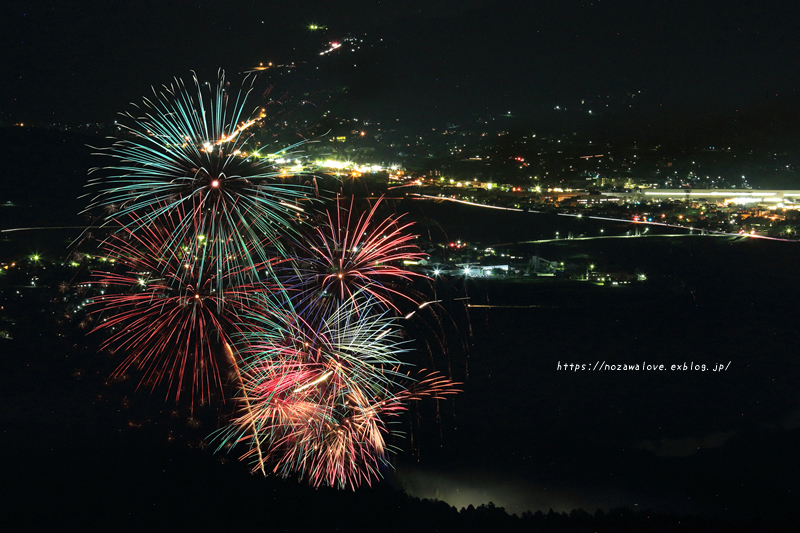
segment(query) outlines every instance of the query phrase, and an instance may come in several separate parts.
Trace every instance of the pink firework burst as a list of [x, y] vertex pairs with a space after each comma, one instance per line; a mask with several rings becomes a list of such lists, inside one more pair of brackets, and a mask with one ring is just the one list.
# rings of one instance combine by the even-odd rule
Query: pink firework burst
[[[254, 470], [267, 471], [286, 477], [297, 476], [315, 486], [355, 487], [379, 479], [388, 462], [391, 450], [385, 438], [392, 433], [386, 420], [406, 410], [408, 402], [428, 397], [441, 398], [457, 392], [452, 382], [437, 374], [424, 372], [421, 380], [414, 381], [400, 371], [400, 356], [407, 350], [395, 322], [367, 293], [361, 291], [345, 302], [316, 329], [294, 314], [271, 315], [260, 325], [244, 335], [240, 347], [244, 362], [241, 410], [224, 434], [223, 443], [244, 443], [249, 448], [241, 457], [253, 460]], [[261, 323], [256, 316], [252, 324]]]
[[324, 223], [313, 228], [299, 248], [296, 259], [297, 268], [287, 283], [297, 290], [295, 300], [300, 308], [313, 307], [324, 318], [357, 292], [362, 291], [373, 298], [385, 308], [399, 312], [395, 300], [399, 298], [414, 303], [415, 299], [409, 287], [414, 278], [428, 278], [423, 274], [409, 270], [404, 266], [427, 257], [415, 243], [416, 236], [408, 231], [414, 223], [402, 220], [402, 215], [380, 218], [378, 212], [381, 202], [380, 198], [375, 204], [362, 211], [356, 209], [352, 200], [349, 209], [341, 206], [338, 200], [335, 207], [327, 211]]

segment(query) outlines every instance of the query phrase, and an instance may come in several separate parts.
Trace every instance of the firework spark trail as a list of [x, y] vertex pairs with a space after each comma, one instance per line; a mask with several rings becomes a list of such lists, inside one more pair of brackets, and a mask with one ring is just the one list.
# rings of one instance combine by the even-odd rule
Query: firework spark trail
[[112, 234], [100, 247], [116, 266], [114, 271], [92, 272], [93, 283], [109, 293], [97, 296], [91, 307], [93, 313], [108, 315], [100, 320], [95, 330], [106, 330], [110, 334], [101, 347], [126, 352], [126, 357], [112, 376], [120, 376], [134, 366], [143, 371], [142, 383], [150, 381], [154, 389], [161, 381], [168, 380], [167, 396], [174, 388], [177, 402], [180, 398], [186, 374], [191, 374], [191, 397], [208, 401], [212, 390], [222, 390], [218, 361], [221, 347], [230, 342], [229, 335], [236, 327], [236, 317], [248, 309], [251, 295], [258, 291], [277, 291], [277, 287], [260, 278], [257, 268], [269, 268], [263, 263], [254, 268], [217, 255], [213, 243], [208, 246], [196, 246], [197, 239], [174, 243], [175, 224], [180, 222], [180, 212], [133, 230], [128, 223], [118, 232]]
[[[233, 368], [242, 393], [241, 397], [244, 403], [248, 416], [251, 416], [251, 404], [247, 394], [240, 370], [240, 365], [236, 358], [230, 345], [226, 342], [224, 345], [225, 352]], [[263, 475], [266, 475], [263, 466], [264, 461], [261, 450], [261, 443], [254, 425], [251, 418], [250, 428], [253, 433], [253, 439], [258, 457], [258, 464]]]
[[90, 309], [99, 318], [94, 331], [109, 332], [101, 347], [126, 354], [113, 376], [121, 376], [134, 366], [144, 372], [140, 385], [167, 382], [167, 397], [175, 390], [176, 402], [190, 382], [192, 407], [197, 396], [205, 403], [216, 389], [222, 390], [220, 360], [230, 364], [238, 386], [238, 411], [230, 426], [217, 434], [223, 445], [241, 443], [250, 447], [241, 457], [253, 461], [255, 470], [306, 479], [310, 484], [352, 488], [379, 478], [393, 450], [385, 438], [393, 434], [386, 420], [405, 411], [409, 402], [426, 397], [441, 399], [456, 392], [455, 384], [436, 373], [423, 373], [415, 383], [400, 358], [410, 349], [397, 322], [400, 313], [394, 298], [408, 300], [419, 310], [440, 303], [436, 298], [419, 304], [410, 282], [425, 276], [398, 266], [425, 258], [407, 231], [412, 226], [395, 214], [379, 220], [377, 211], [382, 199], [363, 212], [336, 204], [326, 213], [327, 223], [311, 228], [300, 222], [315, 220], [311, 192], [318, 198], [318, 185], [288, 183], [276, 154], [264, 157], [248, 145], [253, 139], [244, 133], [265, 118], [263, 108], [257, 116], [244, 114], [244, 104], [253, 86], [233, 94], [222, 75], [207, 96], [195, 76], [193, 93], [179, 79], [140, 106], [140, 116], [126, 115], [128, 139], [119, 140], [101, 153], [117, 161], [88, 184], [101, 189], [87, 209], [104, 209], [105, 225], [113, 231], [100, 248], [114, 266], [104, 272], [94, 272], [92, 283], [100, 289]]
[[[408, 388], [405, 384], [410, 378], [398, 370], [403, 366], [400, 357], [408, 349], [405, 341], [400, 340], [394, 319], [367, 293], [361, 290], [348, 300], [315, 331], [297, 315], [265, 316], [266, 324], [240, 336], [241, 352], [248, 364], [242, 369], [247, 406], [224, 432], [221, 439], [223, 443], [249, 443], [250, 448], [242, 458], [253, 458], [263, 444], [264, 454], [255, 463], [254, 469], [263, 469], [268, 462], [272, 472], [285, 477], [296, 474], [316, 486], [324, 484], [341, 487], [354, 487], [379, 478], [381, 469], [389, 462], [385, 435], [390, 433], [384, 417], [396, 415], [405, 410], [407, 402], [426, 397], [442, 398], [455, 392], [452, 382], [434, 373]], [[260, 323], [258, 317], [250, 323]]]
[[257, 157], [247, 151], [250, 137], [241, 133], [263, 118], [263, 109], [256, 118], [245, 116], [244, 106], [253, 84], [238, 92], [231, 92], [221, 73], [217, 86], [204, 95], [202, 83], [193, 77], [196, 90], [193, 94], [180, 79], [143, 102], [140, 116], [124, 115], [129, 123], [121, 125], [132, 139], [117, 140], [111, 147], [97, 153], [117, 160], [116, 164], [98, 170], [101, 176], [90, 180], [89, 186], [101, 188], [87, 209], [117, 205], [117, 211], [108, 217], [115, 221], [136, 213], [145, 223], [181, 207], [186, 214], [183, 233], [198, 228], [221, 243], [230, 238], [232, 247], [242, 240], [252, 241], [270, 237], [276, 244], [281, 236], [296, 233], [296, 202], [309, 199], [310, 188], [289, 182], [283, 172], [274, 166], [269, 157]]
[[400, 313], [392, 298], [397, 297], [415, 303], [415, 299], [398, 284], [410, 282], [414, 277], [427, 279], [425, 275], [396, 266], [397, 263], [414, 262], [427, 257], [414, 243], [415, 236], [407, 231], [414, 223], [401, 221], [402, 216], [390, 216], [378, 221], [377, 211], [381, 204], [381, 198], [369, 209], [360, 212], [354, 208], [352, 199], [348, 210], [337, 200], [336, 206], [327, 211], [325, 224], [314, 228], [307, 236], [306, 242], [297, 247], [295, 275], [289, 277], [287, 284], [297, 288], [296, 299], [299, 308], [316, 306], [322, 319], [334, 312], [338, 305], [350, 298], [358, 291], [364, 291], [386, 308]]

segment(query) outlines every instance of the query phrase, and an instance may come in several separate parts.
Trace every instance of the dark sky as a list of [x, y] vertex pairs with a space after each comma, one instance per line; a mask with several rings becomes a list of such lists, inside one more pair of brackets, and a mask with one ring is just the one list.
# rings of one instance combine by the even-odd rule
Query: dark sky
[[[519, 116], [609, 95], [614, 102], [640, 90], [647, 96], [646, 108], [665, 107], [679, 113], [728, 112], [760, 106], [765, 99], [792, 96], [800, 83], [800, 73], [794, 61], [800, 51], [800, 37], [795, 30], [800, 10], [796, 3], [748, 0], [737, 2], [707, 1], [549, 1], [509, 2], [430, 0], [367, 2], [217, 2], [106, 2], [80, 0], [72, 2], [18, 2], [3, 11], [2, 30], [4, 45], [0, 114], [14, 121], [64, 122], [109, 121], [131, 101], [139, 101], [151, 88], [196, 70], [209, 77], [223, 67], [231, 78], [262, 61], [347, 61], [341, 58], [319, 59], [326, 42], [350, 35], [364, 37], [368, 50], [352, 54], [354, 67], [342, 74], [356, 93], [351, 107], [379, 119], [429, 117], [439, 120], [461, 120], [466, 113], [510, 111]], [[322, 32], [309, 32], [311, 22], [327, 27]]]
[[[0, 86], [0, 121], [75, 122], [109, 121], [156, 86], [195, 69], [208, 78], [223, 67], [232, 79], [261, 62], [304, 61], [325, 73], [308, 89], [311, 100], [345, 83], [351, 88], [349, 110], [385, 119], [457, 121], [470, 114], [507, 112], [534, 117], [555, 105], [571, 107], [602, 94], [617, 103], [642, 90], [642, 114], [664, 107], [682, 117], [701, 112], [727, 113], [797, 100], [800, 8], [787, 2], [593, 1], [526, 2], [417, 0], [389, 2], [98, 2], [77, 0], [70, 2], [17, 2], [3, 8], [0, 33], [4, 42]], [[648, 275], [662, 284], [607, 305], [604, 300], [567, 299], [537, 314], [473, 313], [476, 340], [469, 359], [471, 371], [455, 415], [443, 420], [442, 447], [424, 446], [422, 463], [399, 471], [417, 484], [421, 496], [449, 497], [478, 478], [497, 477], [496, 503], [504, 491], [523, 493], [533, 508], [648, 504], [660, 509], [717, 514], [770, 512], [797, 502], [798, 473], [797, 310], [793, 292], [798, 252], [787, 243], [710, 246], [700, 241], [682, 247], [670, 246], [627, 260], [630, 269], [649, 263]], [[56, 367], [22, 336], [18, 356], [3, 358], [2, 378], [8, 405], [7, 441], [30, 455], [2, 454], [15, 462], [15, 472], [27, 475], [27, 465], [44, 456], [42, 472], [62, 453], [71, 469], [94, 468], [90, 451], [103, 447], [106, 428], [126, 424], [126, 414], [98, 417], [86, 398], [97, 392], [76, 377], [68, 389], [49, 378], [66, 381], [79, 363], [104, 380], [91, 361], [62, 360]], [[692, 360], [733, 362], [727, 374], [640, 376], [556, 374], [558, 362], [627, 361], [655, 358], [668, 364]], [[87, 164], [64, 164], [82, 140], [68, 148], [47, 147], [48, 160], [28, 168], [41, 149], [33, 141], [4, 158], [16, 176], [30, 182], [33, 171], [45, 188], [58, 167], [68, 168], [80, 182]], [[342, 54], [320, 57], [326, 42], [349, 35], [365, 37], [365, 49], [353, 54], [353, 68]], [[146, 406], [148, 394], [135, 394], [131, 382], [102, 394], [113, 397], [129, 394]], [[42, 425], [55, 437], [28, 444]], [[496, 223], [504, 233], [511, 227], [537, 228], [536, 223]], [[36, 477], [17, 496], [27, 504]], [[493, 302], [513, 302], [514, 294], [492, 294]], [[307, 29], [312, 22], [327, 27], [316, 34]], [[451, 214], [440, 218], [456, 227], [459, 220]], [[553, 249], [540, 252], [550, 259], [563, 252]], [[108, 399], [101, 409], [120, 412]], [[34, 191], [48, 202], [61, 199]], [[93, 491], [115, 494], [100, 484]]]

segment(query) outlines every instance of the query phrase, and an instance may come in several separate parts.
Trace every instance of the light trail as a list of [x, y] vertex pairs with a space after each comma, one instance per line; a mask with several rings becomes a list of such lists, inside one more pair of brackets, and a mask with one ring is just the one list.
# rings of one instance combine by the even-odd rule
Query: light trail
[[[462, 204], [485, 208], [518, 212], [525, 212], [525, 210], [517, 208], [508, 208], [486, 205], [448, 197], [441, 197], [418, 194], [413, 194], [411, 198], [418, 199], [427, 199], [443, 201], [449, 201]], [[529, 211], [526, 212], [539, 213], [538, 211]]]
[[0, 230], [0, 233], [15, 232], [23, 231], [46, 230], [74, 229], [79, 229], [83, 230], [90, 229], [104, 229], [106, 228], [103, 226], [59, 226], [57, 227], [34, 227], [16, 228], [6, 229]]
[[635, 239], [643, 237], [651, 238], [664, 237], [745, 237], [747, 235], [735, 234], [708, 234], [704, 235], [694, 234], [661, 234], [645, 235], [617, 235], [585, 237], [564, 238], [544, 239], [528, 241], [523, 241], [507, 243], [492, 244], [491, 247], [497, 247], [508, 246], [518, 244], [535, 244], [556, 242], [579, 241], [602, 239]]
[[[596, 220], [600, 220], [657, 226], [667, 227], [677, 229], [689, 230], [691, 232], [696, 230], [701, 232], [700, 236], [730, 236], [756, 238], [788, 242], [799, 242], [794, 240], [744, 233], [731, 233], [714, 230], [708, 230], [691, 226], [688, 227], [680, 225], [649, 221], [622, 219], [618, 219], [607, 217], [601, 217], [589, 215], [562, 213], [558, 213], [559, 216], [564, 216], [576, 218], [586, 218]], [[671, 236], [686, 236], [684, 234]]]
[[242, 123], [241, 125], [228, 135], [222, 135], [220, 139], [213, 143], [214, 146], [218, 146], [229, 142], [235, 141], [239, 134], [254, 124], [265, 118], [266, 114], [264, 109], [262, 109], [258, 118], [251, 119], [247, 121]]
[[[577, 218], [583, 218], [616, 222], [622, 222], [632, 224], [640, 224], [666, 227], [685, 230], [692, 232], [696, 230], [701, 232], [701, 236], [730, 236], [765, 239], [786, 242], [800, 242], [796, 240], [750, 234], [731, 233], [705, 229], [658, 222], [624, 219], [577, 214], [565, 213], [557, 213], [558, 216], [563, 216]], [[544, 214], [540, 211], [530, 210], [525, 210], [517, 208], [506, 208], [486, 205], [448, 197], [441, 197], [418, 194], [409, 195], [414, 199], [449, 201], [477, 207], [516, 212], [524, 212], [538, 214]], [[526, 241], [523, 243], [536, 243], [568, 240], [589, 239], [592, 238], [578, 238], [576, 239], [550, 239], [535, 241]], [[595, 238], [625, 238], [630, 236], [621, 236], [617, 237], [605, 236], [592, 237]], [[685, 234], [678, 235], [661, 235], [664, 236], [685, 236]], [[654, 237], [660, 235], [650, 235], [647, 237]], [[693, 236], [696, 234], [688, 234]]]
[[259, 459], [259, 465], [262, 475], [266, 475], [264, 470], [262, 453], [261, 448], [261, 442], [252, 415], [252, 408], [239, 368], [239, 366], [233, 351], [229, 344], [225, 341], [224, 346], [225, 352], [233, 366], [234, 369], [241, 388], [247, 411], [250, 415], [250, 427], [253, 433], [253, 438], [256, 443], [256, 449]]
[[322, 382], [329, 378], [333, 373], [333, 371], [329, 371], [324, 374], [318, 378], [306, 384], [295, 389], [295, 393], [299, 392]]
[[707, 230], [700, 228], [689, 227], [676, 224], [669, 224], [660, 222], [626, 219], [619, 219], [608, 217], [603, 217], [588, 215], [565, 213], [557, 213], [558, 216], [563, 216], [577, 218], [586, 218], [596, 220], [601, 220], [617, 222], [624, 222], [634, 224], [641, 224], [655, 226], [659, 226], [692, 231], [696, 230], [713, 234], [732, 235], [728, 233], [712, 230]]
[[472, 308], [534, 308], [552, 308], [555, 306], [535, 305], [499, 305], [477, 304], [467, 304], [467, 307]]
[[280, 205], [296, 210], [300, 212], [304, 212], [306, 211], [302, 208], [298, 206], [293, 205], [283, 201], [279, 201]]

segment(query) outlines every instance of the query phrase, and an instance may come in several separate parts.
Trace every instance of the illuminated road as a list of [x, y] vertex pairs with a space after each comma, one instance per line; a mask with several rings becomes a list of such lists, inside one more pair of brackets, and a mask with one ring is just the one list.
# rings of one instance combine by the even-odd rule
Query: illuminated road
[[[524, 209], [514, 208], [507, 208], [487, 205], [470, 202], [463, 200], [447, 197], [442, 197], [419, 194], [412, 194], [411, 197], [415, 199], [447, 201], [479, 207], [492, 209], [519, 212], [524, 212]], [[531, 213], [541, 213], [538, 211], [527, 211]]]
[[[490, 247], [496, 247], [507, 246], [517, 244], [531, 244], [548, 243], [572, 241], [582, 241], [604, 239], [636, 239], [644, 237], [651, 238], [691, 237], [697, 237], [701, 234], [681, 233], [683, 234], [649, 234], [627, 235], [606, 236], [606, 235], [587, 237], [559, 238], [535, 240], [529, 241], [523, 241], [508, 243], [494, 244]], [[751, 235], [727, 234], [717, 233], [719, 234], [706, 234], [701, 236], [712, 237], [743, 238], [756, 236]], [[773, 239], [776, 240], [783, 240], [781, 239]]]
[[[524, 241], [524, 243], [541, 243], [568, 240], [584, 240], [606, 238], [619, 238], [640, 237], [644, 236], [653, 237], [708, 236], [721, 236], [755, 238], [788, 242], [800, 242], [795, 240], [778, 238], [752, 234], [731, 233], [692, 227], [656, 222], [595, 216], [578, 214], [562, 213], [555, 213], [559, 216], [616, 222], [639, 225], [658, 226], [684, 230], [691, 232], [687, 234], [659, 235], [611, 236], [584, 237], [567, 239], [549, 239], [534, 241]], [[483, 208], [516, 212], [524, 212], [536, 214], [548, 214], [540, 211], [527, 210], [486, 205], [453, 198], [417, 194], [411, 196], [416, 199], [427, 200], [448, 201]], [[701, 233], [692, 233], [696, 231]]]

